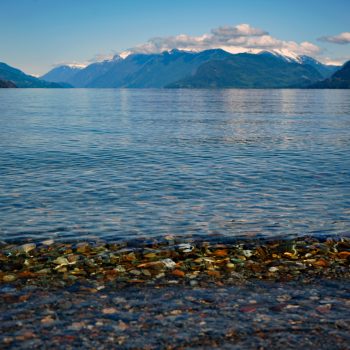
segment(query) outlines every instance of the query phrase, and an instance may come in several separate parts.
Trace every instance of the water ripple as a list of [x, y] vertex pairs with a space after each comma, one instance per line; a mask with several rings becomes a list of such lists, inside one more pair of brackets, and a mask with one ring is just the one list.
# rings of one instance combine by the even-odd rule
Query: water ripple
[[347, 234], [350, 227], [350, 99], [349, 91], [250, 90], [32, 90], [0, 90], [0, 239], [6, 240], [31, 238], [35, 240], [51, 237], [63, 240], [97, 236], [108, 239], [132, 238], [140, 235], [155, 236], [168, 234], [235, 235], [264, 235]]

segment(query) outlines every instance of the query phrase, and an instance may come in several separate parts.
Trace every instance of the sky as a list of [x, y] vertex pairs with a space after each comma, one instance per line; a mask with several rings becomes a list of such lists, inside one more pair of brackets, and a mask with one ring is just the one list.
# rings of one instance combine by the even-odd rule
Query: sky
[[199, 51], [204, 49], [220, 47], [232, 52], [250, 51], [266, 49], [279, 50], [286, 53], [307, 54], [327, 63], [336, 63], [341, 64], [350, 59], [350, 0], [344, 0], [175, 0], [0, 0], [0, 61], [20, 69], [27, 73], [40, 76], [59, 64], [86, 64], [109, 58], [116, 54], [138, 52], [158, 52], [176, 47], [182, 49]]

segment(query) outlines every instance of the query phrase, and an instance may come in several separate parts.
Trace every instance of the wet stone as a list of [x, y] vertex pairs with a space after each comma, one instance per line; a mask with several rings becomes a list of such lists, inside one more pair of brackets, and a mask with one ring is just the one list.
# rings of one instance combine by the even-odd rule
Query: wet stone
[[49, 245], [45, 244], [27, 243], [20, 245], [3, 244], [0, 248], [0, 283], [12, 283], [20, 288], [29, 285], [65, 287], [77, 283], [87, 282], [112, 283], [117, 285], [129, 282], [134, 283], [153, 283], [157, 285], [171, 281], [189, 285], [190, 280], [197, 280], [202, 283], [232, 284], [244, 281], [262, 280], [285, 281], [295, 280], [307, 282], [320, 277], [332, 279], [341, 276], [349, 279], [350, 241], [348, 237], [320, 239], [313, 237], [299, 237], [294, 239], [266, 240], [240, 240], [224, 243], [195, 241], [180, 243], [174, 237], [174, 242], [167, 240], [155, 240], [142, 246], [133, 246], [127, 242], [115, 244], [99, 241], [95, 244], [81, 243], [76, 244], [57, 242], [53, 242]]
[[20, 248], [20, 250], [26, 253], [28, 253], [36, 248], [36, 244], [34, 243], [26, 243], [28, 244], [23, 244]]
[[4, 275], [2, 279], [3, 279], [4, 282], [12, 282], [16, 280], [17, 279], [16, 275], [10, 274], [6, 275]]

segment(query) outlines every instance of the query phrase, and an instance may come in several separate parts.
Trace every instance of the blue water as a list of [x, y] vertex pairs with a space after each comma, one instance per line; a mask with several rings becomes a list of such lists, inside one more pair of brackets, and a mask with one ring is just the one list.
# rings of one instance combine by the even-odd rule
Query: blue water
[[349, 234], [350, 224], [350, 91], [310, 90], [105, 90], [69, 89], [65, 90], [17, 89], [1, 89], [0, 94], [0, 240], [12, 240], [54, 238], [60, 240], [81, 239], [100, 237], [107, 239], [129, 239], [141, 236], [177, 235], [276, 236]]

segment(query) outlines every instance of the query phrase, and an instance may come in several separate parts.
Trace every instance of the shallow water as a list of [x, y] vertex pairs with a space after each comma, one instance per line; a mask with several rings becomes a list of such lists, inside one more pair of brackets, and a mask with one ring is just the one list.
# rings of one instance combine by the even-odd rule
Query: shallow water
[[349, 294], [350, 282], [334, 280], [305, 285], [296, 284], [258, 283], [232, 287], [177, 288], [165, 287], [160, 289], [131, 287], [120, 289], [103, 288], [99, 290], [92, 288], [76, 287], [71, 289], [49, 291], [34, 287], [28, 287], [19, 292], [10, 287], [0, 287], [4, 303], [0, 303], [0, 330], [3, 335], [0, 341], [4, 349], [140, 349], [296, 349], [337, 349], [342, 350], [349, 349], [350, 335]]
[[83, 239], [97, 237], [105, 239], [133, 239], [140, 236], [187, 235], [202, 235], [247, 236], [344, 235], [350, 231], [350, 91], [288, 90], [77, 90], [3, 89], [0, 93], [0, 240], [17, 240], [53, 238], [57, 240]]

